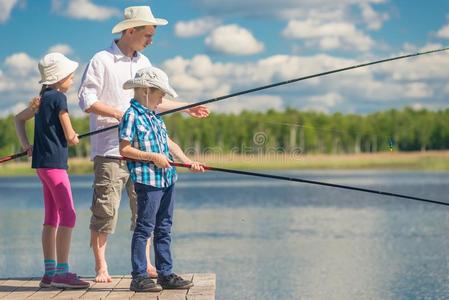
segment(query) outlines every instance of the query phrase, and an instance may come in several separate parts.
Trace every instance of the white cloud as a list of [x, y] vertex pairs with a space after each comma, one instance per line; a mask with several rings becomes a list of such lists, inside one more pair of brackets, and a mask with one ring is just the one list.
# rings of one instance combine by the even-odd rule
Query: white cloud
[[374, 10], [370, 4], [365, 2], [360, 4], [360, 8], [362, 13], [362, 16], [369, 29], [374, 30], [378, 30], [382, 27], [383, 23], [389, 19], [389, 15], [386, 13], [379, 13]]
[[283, 36], [289, 39], [293, 39], [304, 40], [307, 46], [318, 47], [323, 50], [344, 49], [354, 49], [360, 51], [368, 51], [373, 47], [374, 42], [371, 38], [360, 31], [352, 24], [347, 22], [335, 22], [321, 23], [311, 19], [303, 21], [297, 20], [291, 20], [283, 31]]
[[97, 21], [101, 21], [106, 20], [113, 17], [119, 16], [120, 12], [117, 8], [97, 5], [93, 3], [89, 0], [52, 0], [52, 5], [53, 11], [66, 15], [72, 18], [79, 19], [85, 19]]
[[428, 98], [433, 96], [433, 91], [431, 87], [427, 84], [422, 82], [411, 82], [413, 83], [409, 83], [404, 86], [404, 97], [409, 98]]
[[375, 11], [371, 4], [378, 5], [388, 3], [388, 0], [321, 0], [280, 0], [276, 1], [268, 0], [249, 0], [245, 1], [237, 0], [229, 0], [225, 1], [217, 0], [192, 0], [193, 4], [200, 10], [211, 15], [231, 17], [235, 16], [247, 18], [276, 18], [285, 20], [298, 19], [312, 19], [320, 21], [330, 21], [334, 22], [351, 19], [360, 19], [356, 14], [360, 11], [362, 20], [372, 29], [379, 29], [383, 22], [388, 19], [388, 14]]
[[[275, 88], [264, 90], [236, 99], [231, 99], [212, 105], [214, 111], [237, 112], [243, 109], [264, 110], [269, 108], [280, 109], [287, 107], [302, 109], [310, 109], [327, 112], [360, 112], [364, 113], [394, 107], [400, 107], [407, 103], [411, 105], [419, 103], [425, 107], [434, 109], [447, 105], [449, 93], [449, 53], [442, 52], [348, 71], [294, 83]], [[317, 55], [274, 55], [250, 62], [227, 62], [215, 61], [207, 55], [197, 55], [191, 58], [178, 56], [163, 62], [162, 67], [169, 75], [170, 81], [180, 96], [180, 100], [189, 102], [205, 100], [269, 84], [358, 64], [367, 61], [339, 57], [327, 54]], [[37, 60], [25, 53], [15, 53], [0, 63], [0, 111], [6, 111], [18, 103], [26, 102], [39, 91], [37, 64]], [[76, 92], [77, 81], [68, 96], [71, 114], [82, 114], [77, 105]], [[439, 45], [428, 45], [421, 47], [406, 43], [405, 48], [420, 51], [431, 48], [438, 48]], [[84, 68], [81, 65], [74, 79], [81, 78], [80, 74]], [[369, 60], [380, 59], [375, 57]]]
[[25, 53], [24, 52], [20, 52], [9, 56], [5, 59], [5, 64], [10, 72], [10, 73], [15, 74], [22, 76], [28, 75], [32, 73], [36, 73], [37, 69], [37, 61]]
[[250, 55], [258, 53], [263, 51], [264, 47], [263, 43], [257, 40], [250, 31], [235, 24], [221, 26], [211, 32], [209, 36], [205, 40], [205, 45], [211, 50], [215, 52], [233, 55]]
[[[39, 60], [34, 58], [23, 52], [19, 52], [8, 56], [4, 61], [0, 63], [0, 116], [4, 116], [16, 112], [24, 107], [39, 91], [41, 86], [38, 82], [40, 78], [37, 65]], [[78, 103], [76, 90], [80, 83], [82, 73], [85, 66], [80, 66], [76, 72], [74, 84], [67, 94], [70, 113], [74, 115], [84, 115], [78, 107]]]
[[[449, 24], [447, 24], [441, 28], [437, 33], [436, 36], [440, 38], [449, 39]], [[449, 20], [449, 15], [447, 17]]]
[[0, 23], [5, 23], [9, 18], [12, 11], [15, 6], [19, 4], [19, 0], [0, 0]]
[[336, 106], [338, 104], [343, 100], [343, 97], [338, 93], [333, 92], [329, 92], [329, 93], [321, 95], [317, 95], [313, 96], [307, 98], [310, 104], [317, 105], [321, 107], [331, 108]]
[[271, 109], [278, 110], [282, 110], [285, 108], [283, 104], [282, 97], [278, 96], [266, 95], [246, 95], [244, 96], [236, 97], [225, 102], [220, 102], [214, 103], [210, 105], [211, 110], [222, 113], [230, 113], [237, 114], [245, 110], [248, 111], [265, 111]]
[[219, 19], [212, 17], [206, 17], [197, 19], [194, 20], [177, 22], [175, 25], [175, 35], [182, 38], [186, 38], [200, 36], [209, 32], [221, 23]]
[[69, 45], [65, 44], [56, 44], [48, 49], [48, 53], [54, 52], [58, 52], [65, 55], [69, 55], [69, 54], [73, 53], [73, 50]]
[[[269, 96], [282, 98], [282, 105], [276, 102], [275, 107], [291, 107], [301, 109], [311, 109], [327, 112], [366, 112], [402, 106], [406, 103], [414, 104], [419, 98], [426, 107], [438, 108], [448, 101], [444, 98], [449, 94], [449, 58], [448, 54], [440, 53], [362, 68], [289, 84], [284, 86], [260, 91], [250, 95], [256, 97]], [[269, 84], [358, 64], [367, 61], [348, 59], [324, 54], [307, 56], [291, 55], [274, 55], [253, 62], [226, 63], [212, 60], [208, 55], [199, 55], [189, 59], [178, 57], [165, 61], [163, 68], [167, 72], [174, 87], [180, 95], [181, 100], [198, 101], [217, 97]], [[252, 104], [257, 109], [265, 109], [262, 101], [259, 108], [256, 101]], [[217, 110], [230, 111], [221, 105], [214, 106]], [[244, 102], [245, 97], [237, 102]], [[428, 45], [424, 48], [432, 47]]]

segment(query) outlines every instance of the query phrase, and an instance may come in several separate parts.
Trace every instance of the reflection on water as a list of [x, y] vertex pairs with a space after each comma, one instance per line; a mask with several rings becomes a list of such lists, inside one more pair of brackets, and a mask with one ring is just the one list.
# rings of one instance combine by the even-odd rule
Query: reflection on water
[[[217, 299], [445, 299], [449, 293], [448, 261], [449, 245], [449, 208], [415, 201], [309, 185], [214, 173], [200, 175], [181, 174], [177, 189], [173, 245], [176, 272], [212, 272], [217, 274]], [[42, 197], [39, 183], [36, 177], [0, 178], [0, 277], [13, 276], [39, 276], [42, 270], [40, 235], [42, 219]], [[405, 172], [337, 171], [291, 172], [282, 173], [307, 179], [371, 188], [449, 202], [449, 173], [409, 173]], [[89, 247], [89, 209], [91, 194], [91, 176], [71, 177], [78, 216], [72, 245], [71, 268], [81, 274], [93, 274], [93, 260]], [[126, 274], [130, 272], [130, 239], [128, 202], [124, 196], [117, 232], [111, 237], [107, 255], [111, 274]]]

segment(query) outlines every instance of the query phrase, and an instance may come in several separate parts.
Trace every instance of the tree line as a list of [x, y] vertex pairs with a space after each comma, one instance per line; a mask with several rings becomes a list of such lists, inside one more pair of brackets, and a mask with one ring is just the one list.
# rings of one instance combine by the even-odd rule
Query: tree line
[[[212, 114], [209, 118], [201, 120], [191, 118], [181, 114], [175, 114], [164, 117], [170, 136], [189, 154], [226, 154], [230, 153], [241, 154], [294, 153], [321, 153], [332, 154], [374, 152], [393, 150], [398, 151], [420, 151], [449, 149], [449, 109], [434, 111], [407, 108], [399, 110], [394, 109], [363, 115], [352, 114], [307, 112], [291, 109], [283, 111], [250, 112], [246, 111], [239, 114]], [[4, 156], [21, 151], [14, 127], [13, 116], [0, 119], [0, 155]], [[70, 148], [70, 156], [87, 157], [91, 151], [88, 139], [82, 139], [78, 146]], [[74, 127], [79, 134], [89, 132], [89, 122], [87, 117], [71, 119]], [[33, 122], [27, 122], [27, 135], [33, 140]]]

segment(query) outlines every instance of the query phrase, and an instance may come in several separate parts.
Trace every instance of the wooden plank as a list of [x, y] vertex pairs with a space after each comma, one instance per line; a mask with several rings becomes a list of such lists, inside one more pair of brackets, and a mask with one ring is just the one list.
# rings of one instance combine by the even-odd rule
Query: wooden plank
[[192, 295], [188, 294], [186, 299], [189, 300], [215, 300], [215, 295]]
[[0, 299], [5, 297], [23, 285], [28, 281], [32, 279], [33, 278], [19, 278], [15, 279], [11, 279], [7, 280], [0, 285]]
[[21, 286], [19, 287], [13, 292], [4, 298], [2, 299], [9, 299], [7, 300], [18, 299], [25, 299], [29, 297], [35, 293], [40, 289], [39, 285], [40, 281], [40, 279], [35, 278], [31, 280], [26, 282]]
[[186, 294], [183, 295], [179, 294], [161, 294], [158, 298], [158, 300], [186, 300]]
[[9, 279], [10, 278], [0, 278], [0, 285], [1, 285]]
[[96, 284], [93, 277], [89, 277], [87, 278], [80, 278], [83, 280], [87, 281], [91, 284], [90, 285], [89, 289], [68, 289], [57, 295], [53, 298], [51, 299], [58, 299], [56, 300], [67, 299], [78, 299], [80, 298], [96, 285]]
[[112, 282], [108, 283], [97, 283], [92, 287], [84, 294], [79, 298], [81, 299], [106, 299], [106, 298], [113, 288], [119, 283], [122, 278], [122, 276], [118, 277], [114, 276], [112, 278]]
[[31, 299], [35, 300], [40, 299], [49, 299], [54, 297], [63, 291], [62, 289], [52, 288], [42, 288], [36, 292], [28, 298], [26, 300]]
[[192, 289], [195, 287], [210, 287], [215, 289], [216, 287], [216, 275], [212, 273], [208, 273], [206, 274], [195, 274], [193, 278], [194, 286]]
[[187, 295], [187, 299], [206, 300], [210, 300], [215, 299], [216, 281], [216, 274], [194, 274], [193, 280], [194, 286], [189, 290]]
[[113, 281], [110, 283], [97, 283], [93, 282], [93, 278], [83, 278], [91, 283], [90, 289], [85, 290], [65, 290], [53, 288], [49, 288], [39, 289], [40, 278], [6, 278], [0, 279], [0, 297], [2, 300], [11, 299], [54, 299], [58, 300], [65, 299], [130, 299], [137, 300], [141, 299], [166, 300], [215, 300], [216, 278], [215, 274], [182, 274], [181, 277], [188, 280], [193, 280], [195, 286], [188, 290], [164, 290], [159, 293], [135, 293], [128, 289], [132, 280], [130, 275], [122, 276], [113, 276]]
[[132, 279], [128, 276], [127, 276], [121, 280], [113, 289], [106, 299], [128, 299], [132, 297], [135, 293], [129, 289], [130, 285]]
[[135, 300], [142, 300], [146, 299], [157, 300], [160, 294], [161, 293], [155, 292], [143, 292], [139, 293], [135, 293], [130, 299]]

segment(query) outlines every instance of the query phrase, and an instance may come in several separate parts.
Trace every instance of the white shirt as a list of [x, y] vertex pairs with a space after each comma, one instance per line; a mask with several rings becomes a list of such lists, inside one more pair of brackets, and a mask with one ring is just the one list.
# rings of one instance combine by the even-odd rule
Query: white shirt
[[[128, 80], [134, 78], [136, 72], [140, 69], [151, 66], [149, 59], [142, 54], [138, 52], [131, 58], [124, 55], [117, 46], [115, 40], [110, 47], [95, 54], [89, 63], [84, 73], [78, 93], [79, 103], [80, 108], [84, 111], [94, 104], [95, 102], [100, 101], [124, 112], [130, 105], [130, 101], [134, 95], [133, 89], [127, 90], [123, 90], [123, 84]], [[96, 156], [119, 156], [119, 142], [117, 128], [90, 136], [91, 146], [91, 156], [92, 160]], [[116, 119], [91, 113], [90, 116], [90, 130], [93, 131], [118, 124]]]

